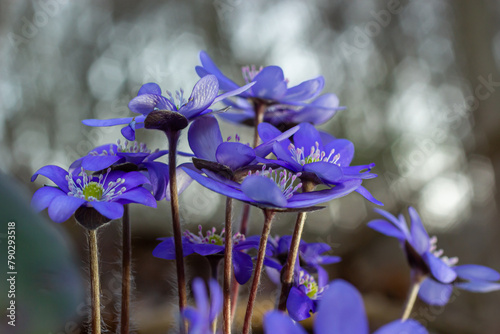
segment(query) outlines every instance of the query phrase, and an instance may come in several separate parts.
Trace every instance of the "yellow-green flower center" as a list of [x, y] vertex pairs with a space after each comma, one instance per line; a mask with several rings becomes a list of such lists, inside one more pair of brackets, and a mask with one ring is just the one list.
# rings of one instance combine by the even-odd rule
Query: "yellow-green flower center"
[[103, 194], [104, 190], [103, 186], [101, 184], [92, 181], [87, 184], [82, 190], [83, 194], [84, 195], [86, 200], [88, 200], [92, 197], [93, 199], [100, 200]]
[[312, 299], [316, 299], [315, 298], [318, 292], [318, 286], [316, 282], [310, 282], [308, 286], [307, 287], [308, 289], [307, 296]]
[[223, 238], [219, 235], [215, 234], [213, 234], [208, 237], [208, 243], [221, 246], [225, 243], [224, 242]]

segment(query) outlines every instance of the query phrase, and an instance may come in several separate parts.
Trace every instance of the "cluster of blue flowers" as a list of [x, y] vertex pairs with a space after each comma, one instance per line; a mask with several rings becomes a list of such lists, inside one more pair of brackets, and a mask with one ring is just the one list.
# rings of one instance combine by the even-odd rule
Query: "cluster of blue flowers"
[[[42, 187], [33, 195], [32, 204], [38, 212], [48, 208], [48, 214], [53, 221], [61, 223], [73, 216], [86, 229], [95, 230], [112, 220], [123, 218], [125, 205], [136, 203], [153, 207], [161, 200], [171, 201], [174, 236], [161, 239], [151, 255], [167, 260], [177, 260], [180, 312], [185, 321], [180, 321], [181, 331], [191, 333], [215, 333], [219, 313], [223, 310], [223, 332], [229, 334], [239, 285], [247, 283], [254, 275], [243, 332], [250, 331], [252, 309], [262, 269], [282, 291], [276, 310], [271, 310], [264, 316], [264, 332], [269, 333], [306, 333], [297, 322], [315, 315], [314, 333], [369, 333], [368, 324], [361, 295], [350, 283], [339, 279], [331, 281], [324, 266], [340, 262], [339, 256], [326, 255], [332, 248], [324, 243], [308, 243], [300, 239], [307, 213], [322, 209], [321, 204], [356, 192], [375, 205], [383, 205], [361, 184], [377, 175], [372, 173], [375, 164], [351, 165], [355, 152], [353, 143], [318, 130], [315, 126], [330, 120], [342, 107], [334, 93], [323, 94], [324, 77], [317, 77], [290, 88], [281, 68], [274, 66], [259, 68], [249, 66], [242, 69], [244, 85], [240, 85], [224, 75], [205, 52], [200, 52], [201, 66], [196, 66], [196, 73], [201, 77], [186, 100], [183, 90], [164, 93], [156, 83], [145, 83], [127, 106], [137, 116], [107, 120], [89, 119], [82, 122], [89, 126], [109, 126], [122, 125], [121, 133], [126, 140], [99, 146], [71, 164], [67, 170], [57, 166], [44, 166], [33, 175], [32, 182], [41, 174], [55, 183]], [[402, 317], [380, 328], [376, 333], [427, 333], [426, 329], [411, 318], [411, 309], [417, 295], [425, 302], [432, 305], [446, 305], [454, 287], [479, 293], [500, 290], [500, 274], [493, 269], [478, 265], [457, 265], [458, 259], [443, 256], [443, 251], [436, 248], [437, 239], [428, 235], [415, 209], [410, 207], [411, 228], [407, 226], [403, 214], [396, 217], [386, 211], [375, 209], [383, 218], [367, 223], [370, 228], [399, 240], [411, 268], [412, 288]], [[178, 229], [178, 197], [193, 181], [228, 198], [225, 228], [219, 233], [213, 228], [200, 226], [197, 234]], [[188, 307], [183, 300], [184, 270], [182, 258], [194, 253], [205, 256], [213, 265], [209, 299], [204, 281], [199, 278], [193, 280], [196, 308]], [[168, 150], [149, 150], [146, 145], [135, 142], [136, 131], [142, 128], [160, 130], [168, 137]], [[270, 236], [272, 217], [283, 212], [294, 212], [298, 215], [294, 234], [289, 236]], [[242, 142], [238, 135], [223, 139], [217, 118], [255, 128], [253, 145]], [[248, 204], [262, 210], [265, 218], [262, 235], [247, 236]], [[232, 200], [242, 201], [247, 207], [247, 215], [243, 214], [239, 232], [232, 232]], [[186, 129], [192, 153], [178, 152], [177, 145], [180, 135]], [[219, 288], [217, 266], [223, 258], [224, 262], [224, 288]], [[176, 164], [176, 155], [188, 156], [192, 161], [180, 165]], [[169, 155], [169, 165], [156, 160], [164, 155]], [[216, 103], [226, 104], [219, 109], [213, 108]]]

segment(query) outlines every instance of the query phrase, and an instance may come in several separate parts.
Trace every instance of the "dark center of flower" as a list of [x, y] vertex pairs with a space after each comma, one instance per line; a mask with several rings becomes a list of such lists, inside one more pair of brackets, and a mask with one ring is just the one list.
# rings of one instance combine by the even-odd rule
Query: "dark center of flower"
[[271, 167], [266, 170], [266, 166], [264, 165], [261, 171], [257, 171], [253, 174], [249, 170], [248, 175], [260, 175], [265, 176], [269, 178], [275, 182], [281, 190], [286, 199], [292, 197], [295, 192], [302, 187], [302, 183], [299, 182], [298, 184], [294, 185], [296, 180], [303, 174], [301, 173], [294, 174], [285, 170], [273, 170]]
[[304, 147], [298, 148], [293, 145], [295, 144], [290, 144], [288, 148], [292, 155], [292, 159], [294, 160], [303, 166], [303, 165], [315, 162], [320, 162], [320, 161], [332, 163], [341, 166], [338, 162], [340, 158], [340, 154], [334, 155], [335, 151], [336, 150], [332, 149], [327, 157], [326, 152], [319, 149], [319, 144], [317, 141], [314, 146], [310, 149], [309, 155], [306, 156]]

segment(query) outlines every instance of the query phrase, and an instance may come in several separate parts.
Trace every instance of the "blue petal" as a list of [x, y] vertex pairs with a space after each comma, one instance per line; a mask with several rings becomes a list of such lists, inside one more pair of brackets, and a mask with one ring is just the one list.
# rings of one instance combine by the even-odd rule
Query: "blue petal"
[[375, 207], [374, 211], [381, 215], [394, 224], [397, 228], [401, 230], [406, 237], [407, 241], [410, 238], [410, 234], [407, 226], [405, 220], [404, 222], [404, 217], [401, 217], [401, 220], [400, 220], [388, 212], [384, 210], [376, 208]]
[[104, 216], [110, 219], [118, 219], [122, 217], [123, 215], [124, 209], [122, 204], [115, 202], [104, 202], [94, 201], [90, 203], [92, 204], [92, 206], [100, 213]]
[[312, 312], [314, 311], [314, 304], [312, 300], [301, 290], [294, 286], [291, 289], [287, 299], [287, 304], [286, 302], [288, 312], [291, 318], [296, 321], [301, 321], [310, 317]]
[[287, 84], [284, 78], [283, 72], [281, 68], [277, 66], [267, 66], [254, 77], [254, 81], [257, 83], [252, 87], [253, 96], [258, 97], [264, 99], [277, 100], [282, 98], [285, 96], [287, 89]]
[[77, 209], [81, 206], [86, 202], [84, 199], [67, 196], [58, 196], [53, 199], [49, 205], [48, 210], [49, 215], [52, 220], [57, 223], [61, 223], [69, 219]]
[[121, 133], [123, 136], [125, 138], [130, 141], [134, 141], [136, 137], [135, 136], [135, 121], [133, 121], [128, 125], [126, 126], [121, 129]]
[[204, 281], [201, 278], [197, 277], [193, 279], [192, 288], [195, 299], [198, 312], [203, 315], [206, 315], [208, 321], [209, 309], [209, 302], [205, 285]]
[[114, 155], [101, 155], [99, 156], [88, 156], [84, 158], [81, 165], [85, 170], [94, 171], [99, 171], [107, 168], [121, 160], [124, 161], [125, 159], [121, 157]]
[[267, 141], [255, 148], [255, 152], [257, 156], [264, 157], [268, 155], [272, 151], [274, 143], [277, 142], [282, 142], [286, 149], [290, 143], [291, 142], [287, 139], [297, 132], [300, 127], [296, 126], [284, 132], [280, 135], [279, 135], [272, 140]]
[[343, 175], [342, 169], [338, 166], [334, 164], [328, 162], [318, 161], [320, 162], [315, 162], [307, 164], [303, 166], [304, 171], [310, 172], [316, 174], [320, 179], [326, 183], [334, 183], [341, 179]]
[[[117, 173], [116, 175], [120, 175], [119, 177], [123, 179], [125, 179], [125, 181], [122, 185], [122, 187], [124, 187], [128, 190], [132, 189], [138, 186], [145, 184], [149, 184], [150, 182], [148, 178], [139, 172], [128, 172], [130, 173], [125, 173], [121, 175]], [[113, 180], [112, 175], [115, 172], [111, 172], [108, 177], [108, 180]]]
[[128, 124], [135, 119], [133, 118], [135, 117], [128, 117], [126, 118], [117, 118], [104, 120], [98, 119], [87, 119], [82, 121], [83, 124], [88, 126], [99, 127], [103, 127], [119, 125]]
[[233, 253], [233, 262], [234, 274], [237, 282], [241, 285], [245, 284], [251, 278], [253, 267], [253, 263], [251, 257], [247, 254], [240, 251], [235, 250]]
[[46, 186], [39, 189], [35, 192], [31, 201], [31, 206], [34, 210], [38, 212], [43, 210], [48, 207], [54, 198], [58, 196], [67, 196], [64, 192], [57, 188], [48, 186]]
[[223, 252], [224, 250], [224, 246], [212, 244], [192, 244], [192, 248], [194, 252], [200, 255], [204, 256], [211, 255]]
[[305, 193], [295, 194], [288, 200], [287, 208], [298, 208], [316, 205], [322, 203], [329, 201], [333, 199], [342, 197], [347, 195], [356, 189], [360, 185], [361, 181], [359, 180], [349, 180], [331, 189], [309, 192]]
[[328, 273], [324, 268], [320, 266], [316, 266], [316, 269], [318, 273], [318, 285], [321, 287], [326, 286], [324, 285], [328, 284], [329, 277]]
[[231, 168], [233, 171], [246, 166], [250, 164], [255, 158], [255, 154], [253, 149], [247, 145], [241, 143], [235, 142], [226, 142], [219, 145], [216, 152], [216, 157], [218, 162]]
[[496, 281], [500, 280], [500, 273], [493, 269], [485, 266], [479, 265], [470, 264], [468, 265], [462, 265], [454, 267], [453, 268], [459, 277], [463, 279], [470, 280], [477, 280]]
[[287, 204], [287, 200], [283, 194], [281, 190], [274, 181], [269, 178], [265, 176], [252, 175], [245, 178], [241, 185], [241, 189], [246, 196], [259, 203], [264, 204], [271, 205], [277, 207], [285, 207]]
[[291, 143], [287, 140], [279, 142], [275, 141], [272, 147], [272, 150], [278, 160], [277, 159], [276, 164], [283, 165], [280, 161], [285, 162], [284, 166], [290, 166], [286, 169], [289, 169], [294, 172], [299, 172], [303, 170], [303, 166], [292, 158], [292, 154], [288, 147]]
[[310, 123], [317, 125], [322, 124], [329, 120], [340, 110], [346, 109], [343, 107], [339, 107], [339, 101], [337, 96], [333, 94], [324, 94], [312, 102], [306, 105], [296, 113], [292, 114], [290, 121], [294, 123], [301, 123], [305, 122]]
[[[169, 238], [164, 238], [161, 243], [156, 246], [152, 253], [155, 257], [164, 259], [169, 260], [176, 260], [174, 237]], [[188, 256], [194, 252], [191, 246], [192, 244], [184, 239], [183, 237], [182, 241], [183, 255]]]
[[418, 294], [421, 299], [428, 304], [433, 305], [437, 305], [441, 306], [446, 305], [450, 297], [454, 287], [450, 284], [443, 284], [436, 281], [431, 278], [426, 278], [422, 283], [419, 290]]
[[223, 295], [222, 290], [219, 285], [215, 279], [210, 279], [209, 284], [210, 295], [211, 301], [209, 317], [209, 322], [212, 323], [216, 318], [222, 309], [223, 305]]
[[159, 85], [155, 83], [146, 83], [141, 86], [137, 95], [150, 94], [161, 95], [161, 89]]
[[378, 200], [364, 187], [360, 185], [355, 191], [362, 195], [364, 198], [377, 205], [384, 206], [384, 204]]
[[282, 100], [287, 101], [303, 101], [311, 99], [315, 97], [320, 93], [324, 86], [324, 80], [323, 75], [319, 77], [305, 81], [298, 85], [294, 87], [288, 89], [285, 98]]
[[316, 149], [316, 143], [318, 143], [320, 150], [323, 150], [323, 146], [320, 134], [318, 130], [312, 125], [308, 123], [300, 123], [300, 129], [295, 133], [293, 138], [295, 147], [304, 149], [304, 155], [307, 156], [310, 154], [311, 148]]
[[368, 334], [369, 330], [362, 298], [359, 292], [352, 285], [345, 281], [339, 279], [332, 282], [325, 291], [319, 304], [314, 325], [314, 333], [353, 334]]
[[199, 56], [201, 63], [203, 67], [198, 66], [195, 68], [198, 75], [202, 77], [206, 76], [208, 73], [216, 76], [219, 82], [220, 88], [221, 90], [226, 91], [232, 90], [238, 88], [238, 85], [231, 80], [222, 73], [205, 51], [201, 51]]
[[188, 138], [190, 147], [197, 158], [212, 161], [216, 161], [216, 152], [217, 148], [223, 141], [219, 126], [217, 120], [213, 117], [201, 117], [192, 123], [188, 131]]
[[290, 317], [283, 313], [279, 311], [270, 311], [264, 315], [263, 324], [265, 334], [276, 334], [280, 333], [295, 334], [308, 334], [300, 325], [295, 323]]
[[455, 287], [463, 289], [468, 291], [480, 293], [485, 293], [500, 290], [500, 283], [495, 283], [487, 281], [472, 281], [468, 282], [454, 283]]
[[428, 334], [428, 331], [421, 324], [414, 320], [409, 319], [403, 322], [399, 320], [394, 321], [384, 326], [377, 330], [374, 334], [414, 334]]
[[348, 140], [344, 139], [336, 139], [330, 142], [325, 145], [325, 152], [328, 156], [332, 150], [335, 150], [332, 157], [338, 154], [340, 155], [338, 162], [341, 167], [345, 167], [349, 166], [354, 156], [354, 144]]
[[246, 91], [251, 87], [254, 86], [255, 82], [252, 82], [236, 89], [229, 91], [223, 94], [217, 96], [212, 103], [213, 104], [214, 104], [227, 98], [233, 96], [240, 94], [241, 94]]
[[406, 237], [402, 231], [389, 222], [385, 220], [381, 219], [371, 220], [367, 225], [367, 226], [381, 233], [390, 237], [394, 237], [400, 240], [401, 241], [405, 241]]
[[152, 188], [155, 199], [159, 201], [166, 196], [167, 186], [169, 179], [169, 172], [168, 165], [158, 162], [146, 162], [142, 164], [148, 170], [149, 178]]
[[69, 175], [69, 173], [60, 167], [52, 165], [48, 165], [41, 168], [36, 172], [35, 172], [31, 178], [31, 182], [35, 181], [39, 174], [40, 175], [44, 176], [53, 181], [60, 189], [66, 193], [69, 193], [68, 182], [65, 177]]
[[274, 126], [268, 123], [264, 122], [258, 125], [258, 132], [260, 137], [263, 142], [266, 142], [271, 140], [277, 137], [283, 133]]
[[129, 109], [133, 112], [141, 114], [145, 116], [147, 115], [156, 108], [163, 110], [176, 111], [177, 109], [168, 99], [160, 95], [152, 94], [143, 94], [139, 95], [131, 100], [128, 105]]
[[457, 275], [453, 269], [451, 268], [439, 258], [438, 258], [429, 252], [427, 252], [422, 255], [422, 257], [429, 267], [432, 274], [439, 282], [444, 283], [450, 283], [456, 279]]
[[411, 238], [412, 236], [411, 244], [419, 254], [422, 254], [430, 249], [430, 245], [429, 237], [416, 210], [412, 207], [409, 207], [408, 211], [409, 211], [411, 222]]
[[213, 75], [208, 75], [201, 78], [195, 85], [192, 92], [190, 97], [187, 103], [179, 109], [179, 112], [189, 119], [195, 116], [210, 107], [217, 95], [219, 90], [219, 86], [217, 78]]
[[150, 192], [146, 189], [142, 187], [138, 187], [124, 192], [121, 196], [117, 196], [115, 200], [122, 204], [136, 203], [151, 207], [156, 208], [157, 204], [156, 200]]

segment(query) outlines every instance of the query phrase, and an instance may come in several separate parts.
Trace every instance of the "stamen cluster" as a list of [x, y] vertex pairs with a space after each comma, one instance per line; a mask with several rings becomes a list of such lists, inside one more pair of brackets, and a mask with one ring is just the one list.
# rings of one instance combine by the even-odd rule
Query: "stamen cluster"
[[450, 258], [446, 256], [443, 256], [444, 251], [441, 249], [437, 250], [437, 242], [438, 240], [436, 236], [434, 236], [430, 238], [430, 249], [429, 251], [433, 253], [437, 258], [439, 258], [445, 263], [449, 266], [455, 266], [458, 262], [459, 261], [458, 257], [452, 257]]
[[263, 67], [261, 66], [257, 69], [255, 65], [250, 65], [252, 66], [246, 66], [242, 67], [242, 75], [244, 79], [247, 84], [253, 81], [256, 75], [260, 73], [261, 70], [262, 72]]
[[265, 176], [269, 178], [275, 182], [281, 190], [286, 199], [288, 199], [293, 196], [294, 193], [302, 187], [302, 183], [298, 183], [298, 184], [294, 186], [295, 180], [303, 174], [299, 172], [295, 174], [286, 170], [274, 170], [271, 168], [266, 169], [266, 165], [263, 166], [261, 171], [257, 171], [253, 174], [249, 170], [248, 175], [258, 175]]
[[[189, 242], [199, 244], [209, 244], [220, 245], [220, 246], [224, 245], [225, 239], [224, 235], [226, 230], [224, 228], [218, 235], [216, 232], [216, 228], [214, 227], [210, 230], [207, 231], [205, 235], [203, 235], [202, 227], [200, 224], [198, 227], [198, 235], [186, 230], [183, 235], [188, 239]], [[233, 237], [233, 244], [236, 245], [245, 240], [245, 236], [238, 232]]]
[[168, 99], [179, 109], [184, 105], [187, 103], [187, 100], [183, 97], [184, 91], [181, 87], [180, 91], [175, 91], [175, 96], [171, 92], [167, 90], [166, 92], [169, 97]]
[[98, 177], [87, 174], [83, 167], [78, 175], [80, 177], [76, 179], [76, 183], [73, 177], [69, 173], [66, 177], [69, 189], [68, 196], [84, 199], [88, 201], [95, 201], [110, 202], [116, 197], [121, 195], [126, 191], [126, 187], [122, 187], [122, 184], [125, 183], [125, 179], [121, 178], [116, 179], [116, 181], [111, 181], [106, 184], [106, 179], [111, 170], [112, 169], [108, 168], [106, 175], [100, 174]]
[[290, 144], [288, 148], [292, 154], [292, 158], [297, 162], [303, 166], [303, 165], [315, 162], [320, 162], [320, 161], [332, 163], [340, 166], [338, 162], [340, 158], [340, 154], [334, 155], [335, 149], [331, 150], [328, 156], [327, 156], [325, 151], [320, 150], [318, 142], [315, 142], [315, 146], [311, 147], [309, 155], [305, 156], [305, 151], [304, 147], [298, 148], [293, 144]]
[[311, 299], [318, 299], [322, 296], [321, 295], [325, 289], [324, 287], [319, 287], [313, 276], [309, 274], [302, 270], [301, 270], [299, 274], [299, 285], [301, 285], [305, 287], [307, 296]]

